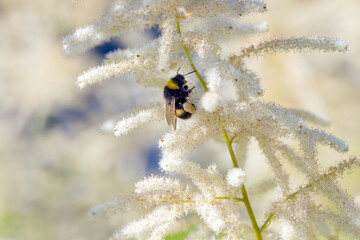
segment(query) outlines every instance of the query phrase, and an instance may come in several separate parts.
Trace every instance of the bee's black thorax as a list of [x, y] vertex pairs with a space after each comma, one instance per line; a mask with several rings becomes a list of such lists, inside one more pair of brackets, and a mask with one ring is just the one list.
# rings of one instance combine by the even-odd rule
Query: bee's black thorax
[[164, 97], [169, 104], [174, 96], [176, 102], [180, 100], [188, 97], [190, 91], [188, 90], [188, 86], [184, 84], [186, 83], [186, 82], [183, 75], [178, 75], [180, 74], [177, 75], [166, 82], [164, 89]]

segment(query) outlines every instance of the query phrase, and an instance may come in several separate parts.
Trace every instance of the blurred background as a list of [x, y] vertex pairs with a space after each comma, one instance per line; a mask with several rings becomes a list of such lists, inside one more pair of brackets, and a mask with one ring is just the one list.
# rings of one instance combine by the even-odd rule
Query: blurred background
[[[159, 173], [157, 162], [159, 155], [157, 147], [158, 141], [167, 128], [165, 121], [122, 139], [117, 139], [111, 134], [104, 134], [99, 129], [102, 123], [134, 108], [149, 104], [149, 99], [154, 102], [161, 101], [162, 97], [158, 89], [144, 89], [129, 81], [109, 81], [80, 91], [75, 84], [77, 76], [87, 69], [100, 64], [106, 52], [119, 48], [142, 46], [148, 41], [159, 35], [159, 31], [154, 28], [143, 33], [112, 40], [78, 57], [66, 59], [61, 54], [61, 38], [81, 26], [95, 21], [105, 14], [112, 1], [81, 0], [77, 1], [63, 0], [1, 0], [0, 5], [0, 179], [0, 240], [25, 239], [33, 240], [58, 239], [107, 239], [114, 230], [129, 219], [134, 217], [133, 213], [123, 214], [114, 218], [96, 221], [89, 221], [88, 209], [95, 204], [132, 191], [135, 182], [152, 173]], [[240, 40], [233, 40], [224, 44], [224, 53], [239, 52], [241, 48], [270, 38], [306, 35], [315, 35], [337, 37], [349, 43], [349, 51], [345, 53], [282, 54], [262, 57], [251, 61], [249, 67], [259, 74], [265, 93], [264, 99], [276, 102], [286, 107], [303, 109], [328, 117], [332, 123], [326, 130], [347, 142], [350, 147], [350, 153], [360, 154], [360, 61], [359, 2], [355, 0], [310, 1], [304, 0], [273, 0], [267, 2], [269, 12], [244, 18], [244, 22], [254, 21], [259, 22], [268, 21], [270, 29], [268, 33]], [[324, 148], [319, 149], [321, 166], [329, 166], [346, 157]], [[358, 173], [344, 177], [341, 183], [354, 197], [360, 193]], [[212, 161], [217, 162], [224, 170], [230, 165], [214, 158], [224, 155], [225, 146], [213, 147], [206, 148]], [[250, 165], [248, 175], [257, 173]], [[269, 172], [263, 163], [263, 172]]]

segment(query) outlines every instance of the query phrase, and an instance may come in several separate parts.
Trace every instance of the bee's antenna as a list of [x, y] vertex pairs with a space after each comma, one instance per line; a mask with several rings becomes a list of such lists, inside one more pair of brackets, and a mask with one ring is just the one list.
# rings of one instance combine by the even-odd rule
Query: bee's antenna
[[178, 73], [181, 68], [180, 66], [178, 70], [177, 69], [177, 74], [180, 74]]
[[182, 76], [185, 76], [195, 72], [197, 72], [197, 70], [193, 70], [195, 71], [192, 71]]

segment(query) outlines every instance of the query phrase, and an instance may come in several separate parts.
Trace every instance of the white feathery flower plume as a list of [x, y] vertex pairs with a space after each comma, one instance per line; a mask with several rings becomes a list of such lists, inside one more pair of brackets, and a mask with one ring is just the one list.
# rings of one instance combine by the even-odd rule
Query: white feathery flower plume
[[153, 121], [158, 121], [163, 118], [163, 107], [160, 105], [156, 105], [141, 110], [130, 115], [117, 122], [113, 130], [115, 135], [117, 137], [126, 135], [145, 124], [146, 124]]
[[[110, 10], [100, 21], [78, 29], [63, 39], [63, 51], [66, 56], [77, 55], [116, 36], [122, 36], [132, 32], [140, 32], [157, 25], [163, 34], [140, 48], [117, 50], [108, 54], [102, 66], [92, 68], [78, 77], [77, 85], [82, 88], [111, 79], [120, 80], [127, 75], [141, 86], [157, 88], [162, 95], [165, 82], [175, 75], [179, 68], [187, 66], [195, 71], [194, 75], [187, 77], [189, 87], [197, 85], [186, 100], [192, 102], [196, 108], [191, 120], [185, 121], [178, 119], [178, 130], [167, 132], [158, 143], [161, 150], [160, 169], [166, 174], [176, 174], [190, 179], [191, 183], [185, 184], [178, 180], [162, 176], [150, 176], [137, 183], [133, 194], [97, 205], [89, 212], [92, 217], [108, 216], [122, 211], [146, 209], [150, 212], [143, 217], [127, 224], [113, 234], [111, 239], [132, 238], [162, 239], [177, 228], [177, 224], [189, 213], [196, 213], [210, 231], [197, 231], [196, 236], [206, 238], [216, 233], [224, 234], [226, 239], [241, 239], [255, 233], [256, 239], [262, 239], [262, 234], [298, 239], [313, 239], [320, 234], [327, 236], [335, 236], [340, 232], [347, 232], [357, 239], [360, 237], [360, 208], [345, 191], [340, 188], [336, 181], [346, 170], [360, 165], [359, 158], [353, 157], [323, 171], [319, 167], [317, 149], [319, 145], [326, 145], [339, 152], [345, 152], [349, 149], [343, 141], [322, 130], [309, 126], [308, 122], [323, 126], [328, 124], [329, 120], [304, 110], [290, 109], [260, 99], [263, 93], [258, 76], [246, 67], [247, 59], [273, 53], [297, 51], [345, 52], [348, 48], [347, 42], [327, 37], [294, 37], [270, 40], [242, 49], [241, 53], [224, 59], [221, 55], [221, 44], [224, 39], [235, 38], [250, 34], [259, 34], [268, 30], [268, 23], [244, 23], [240, 21], [246, 15], [265, 12], [267, 8], [265, 2], [253, 0], [220, 0], [198, 1], [176, 0], [116, 0]], [[281, 199], [271, 203], [263, 224], [258, 226], [245, 186], [245, 166], [248, 159], [246, 151], [251, 139], [256, 140], [274, 176], [249, 189], [249, 193], [256, 195], [277, 187], [281, 194]], [[211, 139], [226, 143], [234, 166], [225, 176], [213, 164], [204, 169], [190, 157], [194, 148]], [[155, 104], [135, 111], [115, 124], [113, 130], [116, 137], [125, 136], [151, 122], [165, 119], [165, 104]], [[288, 162], [307, 177], [308, 183], [295, 190], [290, 185], [291, 175], [286, 167]], [[320, 194], [332, 202], [337, 211], [319, 206], [314, 199], [315, 194]], [[231, 85], [236, 91], [236, 99], [227, 100], [226, 92], [221, 91], [225, 83]], [[272, 228], [276, 221], [282, 225], [280, 232]], [[298, 149], [288, 143], [288, 139], [296, 140]], [[102, 126], [106, 130], [114, 125], [112, 121]], [[202, 87], [194, 81], [196, 75]]]

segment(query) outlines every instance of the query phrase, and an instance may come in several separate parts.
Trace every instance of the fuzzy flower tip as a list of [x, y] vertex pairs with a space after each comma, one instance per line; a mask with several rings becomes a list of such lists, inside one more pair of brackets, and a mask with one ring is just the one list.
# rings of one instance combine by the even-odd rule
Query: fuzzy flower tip
[[246, 174], [241, 168], [233, 168], [228, 171], [226, 179], [229, 186], [239, 187], [245, 182]]
[[113, 130], [115, 135], [117, 137], [126, 135], [145, 124], [150, 122], [157, 121], [163, 118], [163, 111], [162, 106], [158, 105], [154, 105], [143, 109], [126, 117], [125, 117], [116, 124]]
[[201, 104], [205, 111], [210, 112], [214, 112], [220, 108], [221, 106], [222, 99], [220, 95], [218, 93], [209, 91], [209, 92], [204, 93], [201, 98]]

